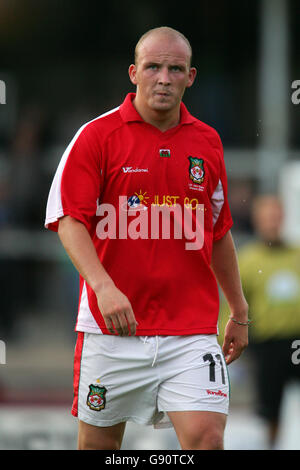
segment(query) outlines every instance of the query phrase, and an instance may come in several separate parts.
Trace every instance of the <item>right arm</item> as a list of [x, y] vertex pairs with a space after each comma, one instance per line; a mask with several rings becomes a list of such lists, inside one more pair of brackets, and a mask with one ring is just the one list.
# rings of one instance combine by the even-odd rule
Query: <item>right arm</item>
[[59, 220], [58, 233], [60, 239], [71, 260], [78, 271], [95, 293], [100, 311], [103, 317], [106, 326], [110, 333], [115, 334], [114, 327], [120, 336], [135, 335], [137, 323], [130, 303], [128, 299], [115, 285], [113, 281], [106, 271], [99, 259], [95, 248], [89, 233], [84, 224], [69, 216], [65, 216]]

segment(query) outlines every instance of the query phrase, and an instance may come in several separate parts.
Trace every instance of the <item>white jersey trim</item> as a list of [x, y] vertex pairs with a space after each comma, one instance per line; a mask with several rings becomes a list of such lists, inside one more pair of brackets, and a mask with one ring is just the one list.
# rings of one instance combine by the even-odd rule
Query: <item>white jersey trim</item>
[[87, 290], [86, 286], [86, 282], [84, 281], [80, 302], [78, 314], [77, 322], [75, 330], [78, 331], [82, 331], [86, 332], [93, 333], [103, 334], [101, 330], [95, 320], [89, 306]]
[[212, 196], [211, 201], [212, 210], [213, 218], [213, 226], [215, 226], [221, 211], [224, 204], [224, 195], [223, 186], [220, 178], [219, 181], [215, 190]]
[[118, 111], [119, 107], [117, 107], [112, 110], [107, 112], [88, 122], [83, 125], [77, 132], [69, 144], [62, 156], [54, 177], [50, 190], [47, 203], [45, 224], [45, 228], [49, 228], [49, 224], [53, 223], [59, 220], [64, 214], [61, 197], [61, 182], [63, 171], [70, 153], [75, 143], [79, 136], [86, 126], [93, 122], [117, 111]]

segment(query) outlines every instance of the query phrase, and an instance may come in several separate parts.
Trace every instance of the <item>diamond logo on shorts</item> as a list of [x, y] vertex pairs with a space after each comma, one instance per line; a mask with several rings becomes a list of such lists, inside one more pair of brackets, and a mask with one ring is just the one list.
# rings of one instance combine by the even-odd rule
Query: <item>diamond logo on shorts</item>
[[105, 408], [106, 402], [106, 398], [105, 396], [107, 391], [105, 387], [91, 384], [90, 386], [89, 384], [89, 392], [87, 396], [87, 402], [86, 402], [90, 409], [95, 411], [99, 411]]

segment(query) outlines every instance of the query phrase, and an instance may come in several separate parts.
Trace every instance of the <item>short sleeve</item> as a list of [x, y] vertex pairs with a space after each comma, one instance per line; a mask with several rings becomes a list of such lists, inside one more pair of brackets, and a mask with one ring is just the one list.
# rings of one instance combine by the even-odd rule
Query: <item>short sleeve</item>
[[54, 177], [50, 190], [47, 203], [46, 214], [45, 227], [54, 231], [58, 230], [59, 219], [64, 216], [68, 215], [82, 222], [89, 229], [97, 208], [97, 201], [100, 195], [101, 175], [101, 145], [97, 133], [93, 127], [92, 123], [88, 123], [80, 128], [65, 151], [62, 157]]
[[213, 216], [213, 240], [216, 241], [220, 239], [230, 230], [233, 225], [233, 221], [228, 201], [228, 190], [227, 177], [224, 159], [223, 151], [223, 147], [220, 138], [218, 138], [219, 146], [217, 150], [219, 155], [220, 161], [220, 173], [218, 183], [214, 191], [211, 199], [211, 203]]

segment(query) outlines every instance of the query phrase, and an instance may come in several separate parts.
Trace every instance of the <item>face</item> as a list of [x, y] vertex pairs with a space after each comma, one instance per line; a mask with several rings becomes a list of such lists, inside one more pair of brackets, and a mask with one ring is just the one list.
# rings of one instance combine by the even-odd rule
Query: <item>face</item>
[[283, 220], [283, 211], [281, 206], [279, 202], [274, 198], [269, 198], [263, 199], [260, 205], [256, 210], [254, 216], [254, 221], [256, 229], [263, 239], [274, 242], [280, 239]]
[[129, 71], [130, 78], [133, 84], [137, 85], [136, 100], [142, 109], [160, 112], [172, 111], [179, 108], [182, 97], [186, 88], [191, 86], [196, 76], [196, 69], [190, 67], [190, 51], [188, 46], [183, 39], [164, 35], [154, 35], [146, 37], [139, 48], [138, 52], [137, 63], [130, 66]]

